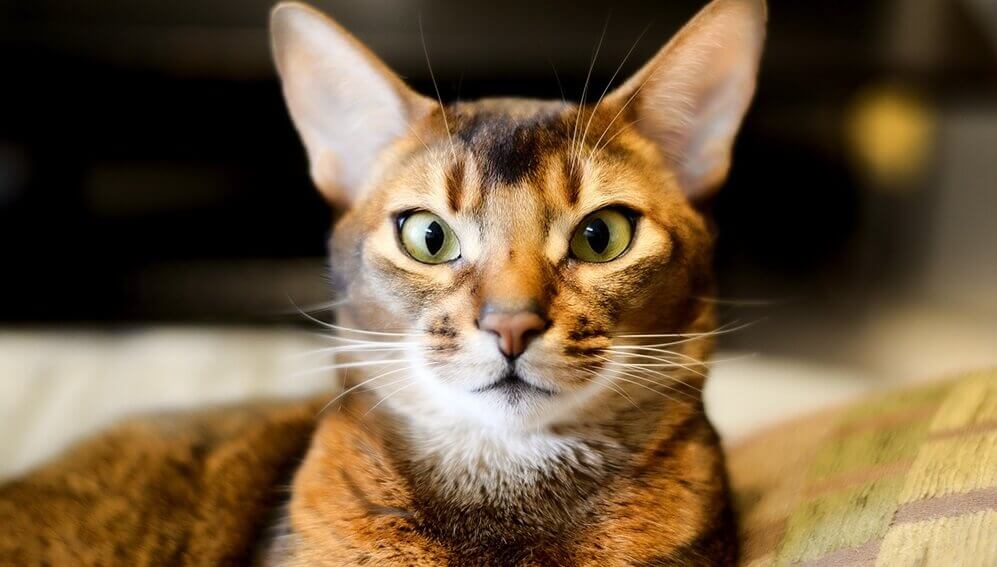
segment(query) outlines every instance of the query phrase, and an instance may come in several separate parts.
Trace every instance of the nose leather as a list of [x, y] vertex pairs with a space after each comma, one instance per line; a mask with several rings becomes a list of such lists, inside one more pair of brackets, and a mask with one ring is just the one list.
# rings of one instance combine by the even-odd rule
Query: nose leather
[[491, 311], [483, 313], [478, 322], [480, 329], [496, 334], [499, 339], [499, 349], [509, 358], [516, 358], [524, 352], [527, 346], [529, 339], [546, 329], [546, 321], [534, 311], [523, 310], [514, 312]]

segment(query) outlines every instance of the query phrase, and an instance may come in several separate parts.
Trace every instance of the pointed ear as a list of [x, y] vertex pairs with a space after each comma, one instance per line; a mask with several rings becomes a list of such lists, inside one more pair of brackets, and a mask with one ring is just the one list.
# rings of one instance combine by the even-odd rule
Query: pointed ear
[[291, 118], [303, 141], [309, 158], [311, 177], [328, 202], [342, 206], [349, 206], [362, 188], [379, 153], [393, 141], [407, 133], [410, 124], [427, 114], [433, 106], [430, 101], [412, 91], [374, 55], [349, 33], [329, 18], [308, 6], [292, 2], [277, 5], [271, 13], [270, 25], [273, 53]]
[[714, 0], [697, 14], [651, 61], [612, 94], [610, 99], [621, 105], [628, 104], [637, 129], [656, 143], [676, 173], [683, 189], [692, 201], [709, 196], [724, 180], [728, 172], [733, 141], [754, 92], [758, 66], [765, 34], [766, 8], [764, 0]]

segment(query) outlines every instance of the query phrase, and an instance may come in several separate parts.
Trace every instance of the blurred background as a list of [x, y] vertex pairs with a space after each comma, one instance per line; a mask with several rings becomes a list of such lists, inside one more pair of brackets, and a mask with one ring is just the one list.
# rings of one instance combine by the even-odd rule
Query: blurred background
[[[0, 381], [42, 371], [58, 359], [78, 370], [66, 348], [82, 356], [113, 356], [122, 337], [159, 330], [123, 369], [148, 378], [154, 360], [203, 359], [227, 369], [225, 356], [249, 345], [271, 345], [287, 326], [310, 326], [293, 308], [326, 301], [324, 246], [333, 212], [320, 200], [307, 179], [305, 156], [288, 119], [270, 58], [265, 27], [271, 1], [0, 0], [0, 62], [4, 79], [0, 99], [0, 322], [7, 365], [21, 359]], [[762, 378], [779, 373], [767, 360], [801, 380], [824, 371], [846, 384], [889, 383], [997, 363], [997, 4], [991, 0], [771, 0], [769, 36], [756, 100], [737, 143], [731, 179], [713, 207], [719, 238], [720, 307], [726, 321], [753, 325], [723, 338], [723, 350], [754, 357], [737, 369]], [[420, 91], [433, 93], [419, 37], [419, 17], [444, 99], [506, 95], [578, 99], [603, 26], [606, 40], [594, 64], [592, 92], [599, 93], [639, 34], [648, 28], [623, 71], [634, 71], [705, 3], [691, 0], [544, 1], [315, 0], [316, 4], [354, 32]], [[74, 402], [59, 411], [97, 411], [64, 392]], [[23, 416], [23, 404], [9, 402], [7, 419]], [[214, 330], [210, 339], [180, 332]]]

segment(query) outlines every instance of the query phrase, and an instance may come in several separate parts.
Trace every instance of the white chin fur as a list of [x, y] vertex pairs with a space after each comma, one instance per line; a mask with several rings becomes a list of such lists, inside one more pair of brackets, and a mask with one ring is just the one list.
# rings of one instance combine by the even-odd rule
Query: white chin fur
[[412, 387], [406, 389], [406, 397], [394, 396], [384, 402], [394, 411], [409, 418], [412, 456], [418, 460], [427, 459], [438, 464], [435, 472], [441, 489], [466, 499], [479, 499], [484, 494], [494, 495], [500, 490], [509, 490], [509, 478], [516, 478], [514, 485], [527, 489], [549, 462], [557, 461], [595, 470], [602, 466], [602, 456], [591, 450], [579, 439], [552, 433], [548, 427], [551, 417], [562, 412], [570, 394], [551, 396], [529, 393], [517, 402], [511, 402], [508, 395], [498, 392], [471, 393], [443, 384], [432, 372], [430, 367], [420, 366], [414, 371]]
[[[551, 394], [526, 390], [514, 397], [500, 389], [476, 392], [499, 381], [508, 370], [505, 360], [498, 353], [492, 340], [472, 340], [465, 344], [462, 352], [444, 364], [427, 363], [418, 348], [407, 352], [407, 358], [411, 361], [410, 382], [401, 390], [394, 384], [377, 390], [376, 395], [384, 399], [384, 405], [422, 427], [450, 429], [457, 427], [493, 429], [505, 436], [518, 432], [534, 434], [556, 424], [570, 423], [574, 418], [601, 398], [599, 394], [608, 391], [606, 382], [612, 378], [596, 377], [583, 388]], [[544, 389], [554, 389], [558, 383], [528, 363], [517, 365], [516, 371], [528, 382]]]
[[404, 395], [394, 395], [386, 401], [394, 411], [407, 417], [421, 427], [451, 429], [455, 427], [491, 430], [507, 435], [516, 432], [535, 432], [550, 424], [547, 419], [561, 402], [562, 396], [552, 396], [528, 391], [515, 399], [499, 390], [480, 392], [472, 391], [493, 383], [498, 377], [473, 385], [444, 383], [431, 367], [419, 364], [412, 371], [412, 385], [406, 389]]
[[442, 380], [435, 367], [416, 362], [411, 370], [410, 383], [399, 391], [395, 384], [375, 393], [391, 411], [409, 419], [412, 424], [426, 431], [439, 430], [449, 435], [456, 430], [479, 430], [481, 435], [497, 438], [514, 438], [518, 436], [532, 436], [549, 429], [551, 425], [568, 423], [591, 403], [605, 387], [598, 379], [579, 391], [550, 394], [526, 390], [514, 397], [501, 390], [478, 392], [473, 391], [499, 380], [498, 373], [474, 384], [464, 383], [455, 384]]
[[[388, 384], [372, 384], [375, 396], [381, 399], [381, 406], [406, 419], [410, 428], [413, 456], [445, 463], [441, 481], [454, 478], [475, 479], [474, 486], [499, 484], [502, 478], [526, 479], [549, 462], [584, 458], [587, 462], [578, 465], [598, 468], [600, 457], [590, 451], [582, 440], [552, 433], [551, 426], [555, 424], [569, 424], [587, 410], [604, 405], [603, 394], [610, 391], [602, 381], [611, 379], [597, 377], [581, 389], [553, 394], [525, 390], [516, 399], [501, 390], [474, 392], [499, 380], [506, 369], [504, 360], [492, 359], [492, 364], [480, 364], [489, 358], [481, 353], [465, 352], [465, 356], [476, 357], [477, 365], [465, 366], [460, 359], [440, 365], [425, 362], [418, 351], [407, 352], [411, 365], [408, 382], [398, 382], [400, 375], [391, 376]], [[536, 369], [523, 364], [523, 376], [533, 384], [550, 384]], [[476, 493], [477, 487], [453, 486], [455, 490], [468, 490], [468, 498]], [[460, 368], [474, 368], [475, 372], [460, 372]]]

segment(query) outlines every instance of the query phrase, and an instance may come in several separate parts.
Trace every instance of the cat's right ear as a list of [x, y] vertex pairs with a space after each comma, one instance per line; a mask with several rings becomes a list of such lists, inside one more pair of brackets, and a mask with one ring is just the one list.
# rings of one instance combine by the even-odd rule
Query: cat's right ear
[[753, 95], [765, 33], [767, 10], [765, 0], [712, 0], [645, 66], [606, 99], [630, 111], [635, 128], [657, 145], [662, 155], [672, 168], [683, 191], [692, 201], [703, 201], [713, 193], [725, 179], [729, 170], [734, 139]]
[[278, 4], [271, 13], [270, 24], [273, 55], [292, 120], [304, 143], [308, 156], [311, 176], [316, 186], [329, 202], [338, 206], [350, 206], [362, 188], [378, 155], [386, 146], [407, 133], [409, 125], [432, 111], [433, 103], [410, 89], [381, 61], [348, 32], [327, 16], [306, 5], [292, 2]]

